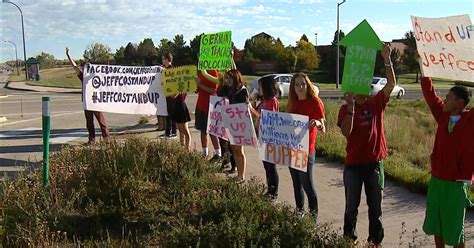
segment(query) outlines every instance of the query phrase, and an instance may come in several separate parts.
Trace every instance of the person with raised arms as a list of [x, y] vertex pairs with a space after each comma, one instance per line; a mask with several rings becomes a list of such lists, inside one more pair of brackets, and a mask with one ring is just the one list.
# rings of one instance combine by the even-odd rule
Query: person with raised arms
[[[92, 144], [95, 142], [95, 138], [94, 115], [100, 125], [102, 136], [104, 139], [110, 136], [106, 121], [104, 116], [102, 112], [96, 111], [84, 110], [86, 121], [86, 125], [88, 132], [88, 144]], [[75, 71], [77, 76], [81, 82], [82, 86], [83, 77], [83, 73], [81, 69], [75, 62], [71, 56], [70, 51], [68, 47], [66, 47], [66, 54], [68, 58], [69, 62]], [[81, 100], [83, 100], [84, 93], [81, 96]]]
[[369, 236], [367, 240], [373, 247], [378, 247], [382, 242], [384, 235], [384, 231], [382, 221], [382, 200], [384, 185], [384, 176], [382, 159], [388, 156], [387, 147], [384, 131], [383, 115], [393, 89], [396, 83], [392, 64], [390, 56], [392, 50], [389, 43], [383, 45], [382, 55], [386, 70], [387, 84], [377, 95], [370, 97], [366, 95], [349, 93], [344, 95], [346, 103], [340, 107], [337, 124], [340, 128], [347, 141], [345, 164], [343, 176], [345, 191], [344, 236], [355, 241], [357, 240], [356, 224], [361, 195], [362, 185], [364, 186], [367, 199], [369, 220]]
[[[427, 197], [427, 204], [423, 229], [427, 235], [434, 235], [435, 244], [437, 248], [445, 247], [445, 244], [461, 248], [465, 247], [464, 223], [466, 207], [473, 206], [468, 197], [469, 185], [473, 183], [474, 160], [474, 111], [467, 108], [472, 97], [472, 92], [465, 86], [455, 86], [450, 89], [444, 100], [437, 96], [431, 78], [422, 76], [421, 85], [424, 98], [437, 124], [437, 128], [433, 150], [430, 157], [431, 163], [431, 177], [428, 188]], [[421, 60], [418, 58], [421, 66]]]
[[[209, 152], [208, 147], [208, 132], [207, 132], [210, 96], [214, 96], [217, 94], [217, 90], [219, 86], [219, 75], [217, 70], [204, 70], [199, 72], [198, 71], [197, 89], [198, 97], [196, 105], [195, 116], [195, 127], [200, 133], [201, 142], [202, 150], [204, 156], [208, 156]], [[218, 138], [212, 135], [209, 135], [214, 149], [214, 154], [211, 160], [213, 162], [218, 160], [222, 157], [222, 153]]]

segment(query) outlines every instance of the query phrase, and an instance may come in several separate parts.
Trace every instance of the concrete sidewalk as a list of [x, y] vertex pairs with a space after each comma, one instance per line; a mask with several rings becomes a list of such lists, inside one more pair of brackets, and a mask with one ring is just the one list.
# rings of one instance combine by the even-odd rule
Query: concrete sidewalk
[[[425, 196], [413, 193], [387, 179], [383, 202], [383, 220], [385, 231], [385, 237], [383, 243], [384, 247], [407, 247], [411, 244], [415, 244], [419, 247], [434, 247], [433, 238], [425, 235], [422, 230], [425, 211]], [[319, 157], [313, 171], [318, 198], [320, 223], [330, 223], [333, 228], [342, 234], [344, 208], [345, 206], [342, 176], [343, 165], [336, 163], [328, 163]], [[292, 183], [288, 168], [280, 165], [278, 169], [280, 181], [278, 202], [295, 206]], [[263, 182], [266, 181], [264, 168], [256, 148], [246, 147], [245, 151], [247, 164], [247, 178], [255, 177]], [[357, 229], [360, 241], [365, 241], [368, 235], [368, 211], [364, 193], [362, 193]], [[473, 244], [474, 224], [474, 217], [472, 213], [467, 213], [466, 220], [466, 239], [469, 245]], [[191, 122], [190, 129], [192, 137], [191, 146], [200, 151], [200, 135]], [[162, 132], [145, 132], [137, 136], [156, 139]], [[210, 155], [214, 151], [209, 143]], [[180, 142], [176, 139], [169, 142]], [[307, 199], [304, 206], [307, 207]]]

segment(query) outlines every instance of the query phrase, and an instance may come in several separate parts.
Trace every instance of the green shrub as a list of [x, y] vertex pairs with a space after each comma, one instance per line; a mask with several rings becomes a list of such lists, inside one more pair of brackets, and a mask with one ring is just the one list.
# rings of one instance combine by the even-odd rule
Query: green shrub
[[192, 247], [289, 246], [346, 247], [345, 241], [326, 226], [318, 226], [311, 217], [298, 218], [292, 207], [281, 205], [273, 205], [263, 198], [264, 187], [259, 181], [252, 181], [242, 186], [220, 177], [202, 156], [184, 149], [179, 144], [133, 138], [122, 142], [110, 141], [94, 146], [68, 147], [52, 156], [49, 188], [43, 189], [40, 171], [20, 175], [16, 180], [3, 182], [4, 193], [0, 197], [1, 207], [4, 211], [3, 222], [4, 232], [2, 237], [4, 246], [53, 246], [60, 245], [133, 247], [137, 246]]

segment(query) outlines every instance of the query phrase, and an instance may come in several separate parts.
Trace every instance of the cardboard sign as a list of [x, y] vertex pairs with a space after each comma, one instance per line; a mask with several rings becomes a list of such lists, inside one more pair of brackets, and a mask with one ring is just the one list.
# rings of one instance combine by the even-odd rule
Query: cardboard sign
[[250, 114], [247, 103], [241, 103], [239, 104], [233, 104], [222, 107], [222, 116], [226, 125], [227, 130], [229, 135], [229, 142], [234, 145], [249, 146], [257, 147], [257, 140], [255, 130]]
[[411, 16], [418, 53], [420, 54], [422, 64], [421, 69], [424, 76], [431, 77], [435, 77], [474, 82], [474, 28], [468, 15], [453, 16], [440, 18], [426, 18]]
[[371, 84], [374, 72], [377, 50], [382, 50], [382, 43], [372, 28], [366, 20], [364, 20], [340, 41], [340, 45], [347, 46], [342, 83], [342, 91], [347, 92], [369, 95], [371, 88]]
[[228, 140], [228, 136], [226, 126], [223, 119], [222, 114], [222, 110], [223, 106], [229, 105], [229, 101], [225, 98], [216, 96], [210, 96], [210, 100], [207, 125], [207, 130], [208, 134], [227, 140]]
[[275, 112], [262, 109], [259, 127], [259, 155], [262, 160], [273, 163], [288, 166], [292, 168], [306, 172], [309, 152], [309, 129], [308, 125], [309, 120], [308, 116], [279, 112]]
[[231, 69], [232, 65], [232, 54], [231, 56], [232, 44], [231, 31], [226, 31], [228, 32], [224, 32], [202, 35], [200, 43], [200, 49], [198, 66], [198, 70], [207, 70], [214, 69], [220, 71]]
[[197, 75], [197, 71], [196, 66], [185, 66], [165, 69], [163, 72], [162, 81], [165, 96], [172, 96], [180, 93], [195, 92], [197, 87], [195, 79]]

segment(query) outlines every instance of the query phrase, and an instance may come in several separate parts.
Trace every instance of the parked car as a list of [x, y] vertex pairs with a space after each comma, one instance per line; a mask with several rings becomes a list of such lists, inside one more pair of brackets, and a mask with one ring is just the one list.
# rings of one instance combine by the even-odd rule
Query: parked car
[[[371, 88], [372, 88], [370, 95], [372, 96], [376, 95], [379, 91], [383, 89], [383, 87], [387, 84], [387, 80], [386, 78], [378, 77], [373, 77]], [[395, 85], [395, 86], [391, 94], [391, 96], [395, 96], [400, 99], [405, 95], [405, 89], [399, 86], [400, 85]]]
[[[258, 92], [258, 82], [261, 78], [268, 77], [272, 77], [276, 80], [277, 84], [276, 87], [278, 90], [277, 97], [279, 98], [284, 97], [288, 97], [289, 93], [289, 88], [291, 80], [293, 76], [290, 74], [268, 74], [256, 79], [251, 81], [248, 86], [248, 89], [250, 93], [250, 98], [255, 97]], [[319, 89], [318, 85], [313, 83], [318, 90], [320, 90]]]

